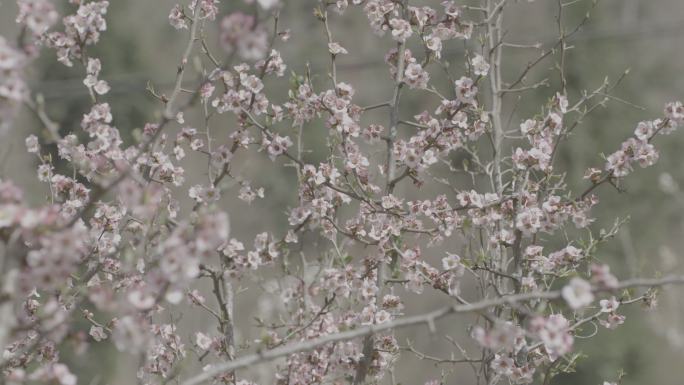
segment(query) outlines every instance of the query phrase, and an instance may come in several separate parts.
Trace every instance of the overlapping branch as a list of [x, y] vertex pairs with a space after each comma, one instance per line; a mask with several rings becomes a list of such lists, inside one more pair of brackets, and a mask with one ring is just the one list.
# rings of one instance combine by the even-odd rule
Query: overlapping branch
[[[194, 385], [202, 383], [221, 373], [275, 360], [276, 359], [294, 354], [310, 351], [330, 343], [346, 341], [379, 333], [385, 331], [394, 330], [421, 325], [427, 325], [432, 331], [436, 321], [454, 314], [478, 312], [502, 305], [510, 305], [535, 300], [557, 300], [561, 298], [561, 290], [553, 290], [518, 294], [499, 297], [466, 304], [449, 305], [423, 314], [399, 318], [385, 323], [365, 326], [354, 329], [294, 343], [244, 356], [228, 362], [211, 366], [202, 373], [185, 380], [181, 385]], [[595, 292], [619, 291], [625, 289], [640, 287], [656, 287], [675, 284], [684, 284], [684, 276], [673, 275], [660, 278], [639, 278], [622, 281], [616, 287], [608, 289], [606, 288], [594, 287]]]

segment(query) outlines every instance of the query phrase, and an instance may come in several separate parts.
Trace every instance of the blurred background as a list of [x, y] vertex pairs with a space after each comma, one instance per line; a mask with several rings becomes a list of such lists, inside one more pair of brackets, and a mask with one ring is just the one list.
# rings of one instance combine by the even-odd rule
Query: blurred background
[[[567, 174], [571, 190], [578, 191], [587, 185], [581, 179], [586, 167], [603, 165], [600, 154], [613, 152], [641, 120], [659, 117], [666, 101], [684, 99], [684, 2], [680, 0], [603, 0], [596, 6], [587, 25], [571, 39], [565, 65], [571, 104], [586, 90], [596, 89], [607, 76], [613, 82], [629, 71], [612, 95], [627, 102], [612, 100], [588, 116], [569, 139], [556, 166]], [[626, 180], [624, 194], [602, 186], [594, 229], [609, 228], [617, 217], [629, 219], [616, 238], [599, 249], [600, 258], [610, 264], [618, 277], [646, 276], [682, 270], [684, 236], [684, 172], [684, 132], [656, 139], [662, 156], [654, 167], [637, 171]], [[114, 0], [106, 17], [110, 28], [90, 53], [103, 61], [102, 77], [113, 87], [105, 99], [113, 108], [115, 124], [130, 144], [137, 130], [160, 114], [160, 105], [145, 89], [148, 80], [160, 92], [170, 92], [178, 61], [187, 37], [170, 26], [166, 15], [175, 3], [170, 0]], [[591, 357], [580, 362], [576, 373], [556, 377], [554, 384], [600, 384], [605, 380], [615, 380], [622, 369], [627, 373], [622, 385], [652, 384], [679, 385], [684, 377], [684, 310], [683, 289], [671, 288], [664, 291], [656, 311], [645, 312], [637, 307], [626, 309], [627, 323], [613, 332], [602, 327], [596, 337], [576, 342], [576, 349]], [[286, 223], [285, 210], [297, 202], [293, 174], [274, 168], [264, 155], [239, 156], [237, 173], [265, 190], [266, 198], [250, 205], [237, 199], [239, 182], [227, 186], [220, 203], [231, 216], [234, 237], [247, 240], [259, 232], [281, 230]], [[338, 79], [356, 87], [356, 104], [368, 105], [384, 101], [391, 92], [383, 57], [392, 45], [388, 38], [373, 37], [364, 14], [354, 6], [342, 17], [331, 14], [332, 35], [351, 53], [338, 58]], [[55, 53], [47, 50], [27, 73], [32, 90], [44, 96], [48, 114], [66, 131], [78, 128], [82, 115], [91, 104], [79, 68], [67, 68], [55, 60]], [[291, 40], [278, 46], [290, 71], [303, 75], [307, 65], [325, 87], [328, 60], [325, 36], [312, 11], [318, 1], [300, 0], [286, 2], [281, 13], [281, 29], [291, 29]], [[29, 111], [23, 109], [9, 133], [0, 138], [0, 177], [13, 179], [29, 193], [28, 199], [38, 204], [45, 200], [45, 187], [35, 179], [35, 159], [24, 152], [24, 138], [32, 133], [41, 135], [41, 125]], [[505, 18], [506, 41], [519, 44], [541, 43], [545, 48], [557, 38], [557, 1], [510, 1]], [[128, 384], [133, 380], [129, 362], [117, 355], [114, 348], [101, 344], [92, 347], [88, 361], [64, 352], [83, 384]], [[512, 128], [535, 113], [557, 90], [556, 57], [543, 61], [531, 79], [549, 77], [550, 85], [508, 99]], [[442, 371], [454, 371], [449, 383], [469, 384], [473, 376], [469, 368], [434, 364], [406, 355], [405, 364], [397, 366], [396, 379], [403, 384], [421, 384]], [[399, 334], [400, 344], [410, 338], [417, 350], [430, 348], [431, 354], [447, 357], [454, 347], [444, 339], [444, 333], [467, 340], [463, 331], [468, 319], [449, 318], [437, 326], [443, 334], [433, 336], [421, 329]], [[249, 341], [254, 316], [270, 313], [278, 297], [265, 292], [240, 295], [235, 306], [241, 331], [237, 338]], [[504, 48], [504, 78], [510, 80], [539, 52], [524, 48]], [[408, 92], [402, 100], [402, 116], [409, 117], [436, 106], [436, 99]], [[18, 33], [14, 20], [17, 6], [10, 0], [0, 2], [0, 33], [12, 41]], [[448, 71], [457, 78], [463, 73], [463, 42], [447, 43], [445, 59], [454, 62]], [[190, 157], [185, 188], [206, 179], [205, 159]], [[570, 30], [589, 10], [591, 1], [579, 0], [565, 12], [565, 24]], [[429, 310], [443, 304], [443, 296], [417, 301], [408, 296], [406, 314]], [[315, 124], [305, 128], [305, 146], [310, 149], [325, 143], [325, 129]], [[214, 136], [225, 141], [234, 127], [230, 117], [212, 121]], [[286, 97], [287, 79], [268, 84], [271, 99], [281, 103]], [[209, 318], [185, 313], [180, 325], [212, 328]], [[245, 370], [245, 374], [264, 384], [271, 382], [264, 367]], [[221, 10], [224, 15], [246, 6], [240, 1], [222, 1]], [[433, 85], [446, 88], [446, 80], [432, 70]], [[323, 155], [313, 151], [304, 155], [311, 162]], [[412, 186], [403, 186], [398, 193], [411, 196]], [[185, 118], [191, 125], [196, 117], [190, 113]], [[196, 73], [186, 77], [191, 85]]]

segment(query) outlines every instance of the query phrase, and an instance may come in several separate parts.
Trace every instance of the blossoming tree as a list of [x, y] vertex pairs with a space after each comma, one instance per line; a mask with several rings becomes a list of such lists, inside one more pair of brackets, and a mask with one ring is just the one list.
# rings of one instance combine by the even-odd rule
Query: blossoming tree
[[[70, 0], [61, 16], [51, 0], [18, 0], [21, 34], [15, 41], [0, 37], [0, 121], [6, 129], [20, 130], [11, 123], [16, 109], [23, 105], [35, 113], [43, 127], [41, 134], [26, 137], [26, 148], [38, 161], [37, 178], [48, 187], [47, 204], [30, 207], [21, 189], [9, 180], [0, 181], [0, 342], [2, 383], [77, 384], [78, 378], [60, 358], [66, 340], [77, 338], [81, 344], [113, 344], [121, 353], [138, 356], [139, 370], [129, 378], [141, 384], [253, 383], [240, 371], [248, 366], [271, 365], [271, 384], [393, 383], [397, 360], [424, 359], [472, 368], [476, 384], [551, 383], [554, 376], [573, 367], [573, 337], [591, 324], [613, 329], [625, 322], [621, 307], [635, 303], [655, 305], [655, 286], [684, 282], [681, 276], [619, 280], [601, 260], [596, 248], [619, 230], [592, 230], [592, 210], [599, 202], [595, 192], [600, 186], [620, 188], [620, 181], [636, 168], [653, 165], [659, 157], [654, 143], [684, 123], [684, 108], [680, 102], [667, 103], [661, 116], [638, 123], [632, 135], [585, 176], [586, 189], [572, 192], [554, 163], [561, 144], [613, 87], [608, 82], [572, 101], [563, 69], [568, 40], [588, 21], [565, 27], [563, 9], [578, 6], [577, 1], [558, 2], [558, 37], [512, 79], [502, 77], [503, 19], [513, 0], [481, 0], [477, 6], [459, 6], [452, 0], [429, 6], [406, 0], [346, 0], [310, 2], [328, 44], [318, 51], [330, 59], [327, 74], [293, 74], [286, 94], [264, 87], [269, 78], [285, 77], [287, 67], [279, 52], [288, 49], [287, 21], [280, 20], [278, 0], [246, 0], [245, 10], [224, 14], [220, 0], [196, 0], [173, 7], [167, 20], [186, 41], [172, 89], [162, 92], [150, 86], [148, 93], [159, 101], [160, 119], [146, 124], [140, 138], [130, 144], [122, 139], [108, 103], [109, 83], [99, 75], [104, 63], [89, 52], [107, 30], [108, 1]], [[289, 227], [243, 239], [230, 236], [229, 215], [217, 203], [235, 173], [234, 155], [249, 152], [266, 157], [293, 181], [299, 199], [288, 212]], [[355, 104], [355, 86], [338, 77], [335, 59], [355, 52], [337, 42], [330, 26], [349, 9], [356, 6], [366, 14], [374, 39], [392, 41], [394, 48], [383, 54], [390, 94], [371, 106]], [[79, 67], [92, 104], [77, 127], [58, 127], [26, 84], [23, 71], [38, 55], [53, 52], [63, 65]], [[259, 288], [263, 276], [274, 277], [284, 305], [275, 318], [260, 321], [261, 340], [241, 340], [234, 307], [238, 286]], [[394, 336], [399, 328], [424, 327], [439, 335], [436, 320], [458, 313], [470, 314], [471, 323], [461, 325], [476, 345], [452, 340], [453, 355], [441, 358], [402, 344]], [[558, 88], [536, 114], [508, 131], [503, 113], [512, 96], [539, 87], [528, 76], [543, 60], [557, 58]], [[323, 162], [309, 161], [302, 135], [307, 126], [322, 122], [328, 130]], [[188, 305], [212, 320], [217, 328], [181, 333], [172, 312]], [[190, 186], [185, 183], [184, 157], [190, 152], [206, 158], [206, 183]], [[408, 292], [437, 298], [445, 305], [427, 313], [410, 313], [403, 302]], [[407, 92], [435, 99], [430, 110], [408, 117], [400, 101]], [[265, 193], [243, 179], [237, 197], [250, 203]], [[236, 125], [229, 130], [211, 130], [217, 115], [232, 115]], [[445, 372], [425, 373], [426, 384], [454, 383]], [[307, 248], [303, 235], [321, 237], [327, 252]], [[435, 176], [434, 169], [470, 176], [471, 183]], [[468, 48], [463, 56], [445, 55], [445, 47], [456, 43]], [[450, 84], [432, 84], [431, 74], [447, 71]], [[449, 239], [459, 245], [434, 258], [435, 250]], [[442, 184], [454, 193], [434, 195], [425, 186]], [[449, 157], [455, 154], [467, 158], [468, 167], [455, 167]], [[185, 121], [184, 112], [200, 110], [202, 121]], [[205, 37], [210, 30], [219, 30], [218, 43]], [[192, 58], [198, 58], [198, 72], [189, 67]], [[86, 334], [76, 319], [87, 319]], [[414, 198], [396, 192], [400, 185]], [[178, 203], [191, 198], [188, 210]], [[451, 63], [464, 64], [459, 72]]]

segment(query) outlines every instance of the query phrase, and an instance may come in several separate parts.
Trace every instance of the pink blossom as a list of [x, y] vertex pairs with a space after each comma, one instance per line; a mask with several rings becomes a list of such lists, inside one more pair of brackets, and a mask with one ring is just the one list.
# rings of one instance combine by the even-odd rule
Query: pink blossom
[[107, 334], [105, 333], [103, 328], [100, 326], [98, 326], [92, 325], [89, 332], [90, 336], [92, 336], [94, 340], [98, 342], [103, 340], [107, 338]]
[[406, 41], [412, 34], [412, 30], [410, 24], [405, 20], [396, 18], [392, 18], [389, 23], [391, 27], [392, 31], [392, 35], [393, 39], [402, 43]]
[[563, 287], [562, 292], [563, 298], [572, 309], [580, 309], [592, 303], [594, 299], [591, 286], [588, 282], [578, 277], [575, 277], [570, 280], [569, 284]]
[[25, 142], [27, 150], [30, 153], [38, 153], [40, 149], [38, 139], [35, 135], [30, 135], [26, 138]]
[[476, 54], [471, 60], [471, 64], [473, 69], [473, 73], [476, 75], [481, 76], [486, 76], [489, 70], [490, 66], [485, 60], [483, 56]]
[[338, 43], [336, 42], [332, 42], [328, 44], [328, 46], [329, 52], [334, 55], [347, 54], [348, 54], [348, 51]]

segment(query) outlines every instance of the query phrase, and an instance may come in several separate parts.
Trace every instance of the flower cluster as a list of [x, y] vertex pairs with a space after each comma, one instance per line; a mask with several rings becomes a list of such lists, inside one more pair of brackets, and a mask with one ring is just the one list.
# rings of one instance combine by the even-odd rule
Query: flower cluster
[[253, 61], [259, 60], [264, 58], [268, 52], [268, 32], [262, 24], [258, 23], [254, 15], [247, 14], [240, 12], [235, 12], [224, 17], [220, 26], [220, 36], [221, 46], [229, 53], [236, 52], [240, 58], [244, 60]]
[[98, 77], [101, 70], [101, 64], [99, 59], [88, 58], [87, 67], [87, 76], [84, 80], [84, 84], [90, 89], [93, 89], [97, 94], [102, 95], [107, 93], [110, 89], [110, 88], [107, 82], [103, 80], [99, 80]]
[[16, 22], [26, 26], [35, 36], [40, 36], [50, 28], [58, 21], [59, 15], [51, 1], [47, 0], [18, 0], [17, 4], [19, 8], [16, 20]]
[[[559, 146], [586, 114], [590, 93], [570, 105], [567, 91], [553, 92], [541, 111], [510, 132], [501, 118], [506, 94], [535, 89], [520, 82], [504, 87], [501, 78], [501, 22], [506, 2], [482, 14], [446, 0], [438, 7], [410, 5], [401, 0], [338, 0], [317, 3], [314, 15], [327, 36], [317, 49], [329, 60], [328, 77], [292, 72], [285, 92], [270, 85], [282, 82], [286, 69], [300, 71], [302, 63], [285, 63], [289, 32], [280, 30], [279, 0], [246, 0], [247, 6], [224, 14], [219, 0], [194, 0], [173, 7], [167, 19], [178, 35], [187, 35], [187, 45], [168, 94], [148, 88], [161, 110], [128, 140], [115, 128], [108, 83], [101, 78], [102, 61], [87, 55], [107, 29], [107, 1], [71, 0], [72, 14], [62, 18], [64, 31], [51, 30], [60, 15], [48, 0], [19, 0], [18, 23], [31, 34], [24, 46], [16, 47], [0, 37], [0, 122], [9, 121], [11, 107], [27, 102], [46, 127], [46, 135], [26, 134], [26, 149], [37, 162], [37, 179], [44, 185], [45, 204], [31, 205], [19, 185], [0, 179], [0, 242], [3, 253], [0, 292], [0, 371], [5, 382], [71, 385], [88, 380], [65, 365], [61, 353], [83, 354], [90, 344], [110, 345], [137, 358], [136, 380], [147, 385], [177, 381], [253, 385], [244, 366], [282, 358], [261, 373], [269, 384], [380, 383], [401, 359], [426, 358], [442, 363], [470, 363], [486, 384], [525, 384], [574, 370], [574, 338], [592, 321], [612, 330], [626, 322], [622, 307], [635, 302], [655, 303], [654, 293], [621, 290], [677, 281], [619, 281], [597, 254], [597, 248], [619, 230], [594, 232], [595, 189], [627, 176], [638, 162], [643, 168], [657, 162], [656, 138], [684, 124], [684, 107], [678, 102], [666, 104], [663, 117], [642, 122], [616, 152], [606, 157], [606, 166], [588, 170], [589, 187], [578, 193], [567, 188], [566, 175], [554, 164]], [[57, 60], [68, 66], [81, 62], [81, 75], [92, 99], [77, 129], [55, 130], [47, 113], [31, 98], [22, 70], [38, 53], [38, 41], [57, 51]], [[389, 92], [386, 100], [364, 107], [363, 87], [340, 75], [336, 60], [355, 51], [336, 42], [331, 25], [351, 7], [364, 13], [374, 33], [393, 48], [383, 52]], [[473, 313], [464, 323], [477, 345], [454, 342], [451, 358], [440, 358], [400, 344], [394, 333], [396, 327], [424, 324], [438, 334], [437, 320], [454, 313]], [[255, 219], [257, 229], [244, 225], [259, 202], [273, 191], [244, 165], [245, 159], [267, 165], [289, 180], [287, 207], [272, 214], [282, 226], [267, 229], [262, 218]], [[442, 300], [446, 307], [417, 316], [412, 296]], [[445, 50], [455, 40], [468, 49], [457, 66]], [[409, 111], [406, 96], [425, 99], [423, 111]], [[221, 205], [231, 197], [237, 208], [232, 223]], [[199, 323], [178, 316], [190, 307], [204, 321]], [[325, 138], [314, 147], [308, 137], [315, 126]], [[217, 115], [231, 121], [218, 127]], [[205, 33], [213, 25], [216, 42]], [[237, 302], [256, 305], [237, 310]], [[555, 366], [564, 357], [568, 365]]]
[[0, 132], [4, 132], [9, 127], [16, 112], [18, 105], [25, 100], [29, 91], [23, 77], [23, 68], [27, 63], [28, 59], [26, 54], [9, 43], [4, 37], [0, 36]]
[[83, 56], [83, 51], [86, 46], [95, 44], [99, 41], [101, 33], [107, 30], [107, 24], [105, 18], [109, 4], [109, 1], [96, 1], [92, 2], [78, 2], [79, 6], [75, 14], [66, 16], [62, 20], [64, 27], [64, 32], [50, 32], [45, 34], [43, 38], [47, 46], [55, 49], [57, 53], [57, 60], [68, 66], [72, 66], [74, 60], [80, 61]]

